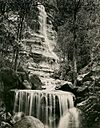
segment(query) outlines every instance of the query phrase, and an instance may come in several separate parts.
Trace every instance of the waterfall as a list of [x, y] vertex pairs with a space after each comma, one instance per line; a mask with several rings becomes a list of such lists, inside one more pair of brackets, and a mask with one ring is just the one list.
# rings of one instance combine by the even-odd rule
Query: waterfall
[[49, 43], [53, 43], [48, 39], [47, 32], [47, 14], [45, 10], [45, 7], [40, 3], [38, 3], [39, 16], [38, 17], [39, 22], [40, 26], [39, 31], [40, 35], [42, 35], [44, 37], [46, 45], [47, 45], [48, 52], [43, 54], [54, 58], [57, 60], [58, 60], [58, 58], [57, 56], [53, 51], [52, 45]]
[[[60, 91], [56, 91], [38, 90], [18, 90], [16, 91], [15, 92], [15, 99], [14, 108], [14, 112], [23, 112], [27, 115], [33, 116], [39, 119], [43, 122], [45, 126], [48, 126], [48, 128], [58, 128], [56, 127], [62, 128], [66, 128], [61, 124], [63, 123], [67, 123], [65, 124], [68, 125], [70, 120], [69, 121], [70, 116], [69, 114], [70, 112], [73, 117], [74, 123], [73, 125], [77, 127], [65, 127], [68, 128], [78, 128], [78, 113], [75, 111], [73, 111], [74, 105], [74, 100], [73, 102], [74, 96], [72, 93]], [[65, 112], [68, 113], [67, 116], [65, 116]], [[59, 122], [60, 118], [61, 118], [60, 124]], [[65, 119], [69, 119], [67, 120], [65, 121]], [[62, 127], [59, 127], [59, 126], [61, 126], [62, 125]], [[64, 119], [63, 119], [63, 115], [64, 117]], [[64, 122], [62, 121], [63, 120], [64, 120]]]
[[[79, 128], [79, 117], [78, 112], [76, 108], [74, 108], [74, 96], [73, 94], [69, 92], [59, 91], [50, 91], [50, 89], [46, 90], [16, 90], [15, 93], [14, 112], [24, 112], [26, 116], [27, 115], [33, 116], [39, 119], [44, 123], [45, 127], [46, 128]], [[45, 61], [48, 61], [48, 58], [54, 61], [55, 63], [58, 58], [57, 56], [53, 51], [53, 49], [51, 44], [54, 44], [49, 40], [48, 36], [47, 27], [47, 14], [45, 10], [45, 7], [39, 3], [38, 7], [39, 13], [38, 19], [39, 19], [40, 26], [39, 31], [39, 35], [37, 34], [38, 36], [43, 38], [45, 40], [41, 43], [45, 43], [43, 45], [44, 50], [42, 51], [42, 55], [44, 55], [47, 60]], [[43, 68], [45, 72], [41, 72], [41, 68], [37, 71], [35, 72], [35, 68], [34, 70], [32, 70], [33, 73], [33, 71], [39, 75], [42, 74], [43, 78], [42, 79], [47, 82], [47, 85], [51, 88], [50, 86], [53, 85], [54, 88], [53, 82], [57, 80], [50, 78], [49, 79], [49, 75], [46, 74], [46, 71], [48, 71], [52, 73], [54, 71], [50, 70], [53, 68], [49, 67], [50, 66]], [[47, 65], [43, 63], [44, 64], [40, 67], [46, 66]], [[54, 67], [58, 67], [57, 66], [56, 62], [54, 66]], [[50, 62], [53, 63], [52, 61]], [[33, 51], [35, 51], [34, 49]], [[46, 64], [48, 65], [48, 63]], [[49, 72], [48, 74], [50, 74]], [[41, 48], [41, 45], [40, 46]]]

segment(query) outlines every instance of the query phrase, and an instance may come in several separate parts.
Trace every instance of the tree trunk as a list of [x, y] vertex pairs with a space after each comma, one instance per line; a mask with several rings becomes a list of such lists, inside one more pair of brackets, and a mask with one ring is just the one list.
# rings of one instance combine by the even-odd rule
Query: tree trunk
[[18, 60], [19, 52], [19, 48], [17, 46], [15, 56], [14, 69], [16, 72], [17, 70]]
[[17, 71], [18, 61], [20, 48], [19, 45], [20, 40], [21, 42], [22, 37], [22, 33], [23, 23], [24, 17], [22, 17], [24, 16], [20, 17], [20, 21], [18, 25], [17, 39], [18, 41], [16, 45], [15, 58], [14, 66], [14, 70]]
[[75, 87], [77, 83], [77, 42], [76, 38], [77, 40], [76, 29], [76, 19], [77, 11], [80, 1], [81, 0], [79, 0], [77, 4], [76, 0], [75, 1], [75, 2], [74, 6], [75, 5], [74, 9], [73, 18], [73, 39], [74, 37], [73, 42], [73, 83]]
[[73, 54], [73, 81], [75, 87], [77, 83], [77, 60], [76, 47], [74, 45]]

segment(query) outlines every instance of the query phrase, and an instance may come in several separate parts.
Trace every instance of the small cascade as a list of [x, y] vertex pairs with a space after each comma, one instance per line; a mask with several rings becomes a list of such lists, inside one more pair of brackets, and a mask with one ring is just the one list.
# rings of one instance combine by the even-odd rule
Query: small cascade
[[46, 33], [47, 29], [46, 25], [47, 23], [46, 24], [47, 15], [45, 9], [45, 7], [41, 4], [39, 2], [37, 7], [39, 11], [39, 15], [38, 18], [40, 26], [39, 31], [40, 35], [43, 35], [46, 39], [47, 35], [47, 31]]
[[[65, 128], [78, 128], [78, 113], [75, 111], [73, 111], [74, 105], [74, 100], [73, 102], [74, 96], [72, 93], [60, 91], [56, 91], [38, 90], [18, 90], [16, 91], [15, 92], [15, 99], [14, 108], [14, 112], [23, 112], [27, 115], [30, 115], [35, 117], [39, 119], [44, 123], [45, 127], [50, 128], [64, 128], [66, 127], [61, 127], [62, 123], [67, 123], [65, 124], [69, 126]], [[69, 127], [70, 118], [70, 114], [69, 114], [70, 112], [73, 118], [72, 123], [74, 126], [75, 124], [75, 127]], [[66, 111], [67, 115], [66, 117], [65, 113]], [[60, 117], [61, 118], [61, 122], [60, 119]], [[64, 122], [62, 121], [63, 119], [64, 121]], [[65, 120], [66, 118], [66, 122]], [[59, 127], [58, 125], [59, 123]], [[60, 121], [60, 124], [59, 122]], [[74, 124], [73, 123], [74, 121]]]

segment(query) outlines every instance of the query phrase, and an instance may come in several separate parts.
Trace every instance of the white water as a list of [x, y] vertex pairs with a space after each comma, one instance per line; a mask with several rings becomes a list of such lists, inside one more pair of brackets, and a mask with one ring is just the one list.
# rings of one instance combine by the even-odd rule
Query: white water
[[[74, 100], [73, 102], [74, 95], [72, 93], [60, 91], [56, 91], [36, 90], [17, 90], [15, 93], [15, 99], [14, 108], [14, 112], [23, 112], [27, 115], [30, 115], [35, 117], [41, 120], [45, 125], [46, 126], [48, 126], [48, 128], [65, 128], [64, 126], [69, 126], [67, 128], [78, 128], [78, 112], [73, 109], [74, 107]], [[70, 114], [69, 114], [70, 112], [73, 118], [72, 123], [74, 127], [69, 127], [70, 118]], [[60, 117], [61, 119], [60, 124], [59, 121]], [[65, 122], [65, 119], [69, 119], [67, 120]], [[63, 127], [62, 122], [64, 125]], [[64, 121], [64, 122], [62, 121], [63, 119]], [[66, 116], [65, 114], [66, 111]], [[64, 119], [63, 117], [64, 115]], [[59, 127], [58, 126], [59, 123]]]
[[[53, 52], [53, 48], [51, 44], [49, 43], [53, 43], [48, 39], [47, 32], [47, 14], [45, 10], [45, 8], [42, 4], [38, 3], [39, 16], [38, 17], [39, 22], [40, 26], [39, 32], [41, 36], [42, 35], [44, 37], [46, 44], [48, 48], [46, 49], [49, 51], [45, 52], [44, 51], [44, 56], [49, 56], [55, 58], [57, 61], [59, 59], [57, 55]], [[55, 43], [54, 42], [54, 44], [55, 44]]]
[[80, 125], [79, 118], [79, 112], [77, 108], [73, 107], [74, 108], [71, 108], [67, 111], [66, 111], [62, 117], [61, 117], [58, 128], [79, 128], [79, 123]]

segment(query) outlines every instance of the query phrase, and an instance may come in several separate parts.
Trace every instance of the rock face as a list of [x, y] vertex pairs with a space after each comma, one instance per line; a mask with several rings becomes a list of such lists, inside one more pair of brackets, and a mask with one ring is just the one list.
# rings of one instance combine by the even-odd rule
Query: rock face
[[[38, 5], [39, 14], [38, 19], [39, 25], [40, 23], [39, 29], [37, 33], [35, 32], [28, 26], [27, 30], [28, 31], [23, 34], [27, 33], [31, 36], [27, 37], [29, 36], [24, 36], [24, 39], [22, 39], [22, 48], [20, 52], [20, 56], [21, 56], [20, 60], [20, 64], [27, 70], [29, 71], [31, 75], [34, 74], [38, 76], [41, 80], [44, 86], [45, 85], [49, 85], [50, 87], [51, 81], [50, 77], [54, 72], [54, 70], [57, 70], [59, 68], [58, 63], [59, 58], [57, 56], [54, 52], [54, 47], [55, 49], [57, 34], [56, 36], [56, 31], [52, 29], [53, 27], [52, 23], [51, 21], [48, 25], [47, 22], [47, 17], [48, 17], [46, 13], [45, 8], [43, 5]], [[55, 83], [55, 79], [52, 83], [52, 84]]]
[[14, 124], [12, 128], [44, 128], [44, 126], [42, 122], [36, 118], [35, 118], [31, 116], [26, 116], [24, 117], [19, 121]]
[[78, 103], [78, 108], [83, 111], [84, 114], [85, 124], [86, 125], [85, 128], [100, 128], [100, 111], [99, 107], [100, 109], [99, 98], [98, 100], [97, 96], [91, 96], [84, 101], [79, 104]]

